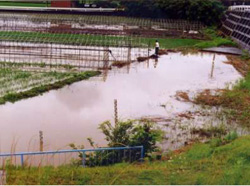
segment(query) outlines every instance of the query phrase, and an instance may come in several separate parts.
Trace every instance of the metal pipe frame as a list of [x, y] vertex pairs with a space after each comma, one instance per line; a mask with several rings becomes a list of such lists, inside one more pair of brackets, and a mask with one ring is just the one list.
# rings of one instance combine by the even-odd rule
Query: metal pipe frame
[[141, 156], [140, 158], [141, 162], [144, 158], [144, 147], [142, 146], [134, 146], [132, 147], [114, 147], [104, 148], [88, 149], [70, 150], [63, 150], [53, 151], [35, 152], [26, 152], [12, 153], [8, 153], [0, 154], [0, 157], [13, 157], [20, 156], [21, 160], [21, 166], [25, 165], [24, 164], [24, 156], [33, 155], [46, 155], [53, 154], [53, 155], [57, 154], [70, 153], [79, 152], [83, 153], [83, 157], [82, 162], [83, 167], [85, 167], [86, 159], [86, 152], [96, 152], [100, 151], [117, 150], [125, 150], [140, 149]]

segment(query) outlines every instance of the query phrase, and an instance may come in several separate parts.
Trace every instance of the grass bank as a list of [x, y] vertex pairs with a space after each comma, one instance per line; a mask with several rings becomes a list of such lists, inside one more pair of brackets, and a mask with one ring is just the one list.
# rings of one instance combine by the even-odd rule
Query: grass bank
[[168, 184], [192, 185], [197, 184], [209, 185], [212, 184], [222, 185], [226, 184], [231, 185], [236, 184], [250, 184], [250, 158], [250, 136], [246, 136], [237, 139], [230, 142], [230, 136], [222, 144], [220, 140], [215, 139], [206, 144], [199, 143], [189, 146], [177, 151], [173, 152], [162, 161], [151, 162], [147, 161], [141, 164], [118, 164], [114, 166], [107, 167], [85, 168], [68, 166], [55, 168], [50, 167], [38, 168], [15, 168], [11, 167], [7, 168], [7, 183], [10, 184], [91, 184], [135, 184], [133, 185], [142, 184], [148, 185], [153, 184], [169, 185]]

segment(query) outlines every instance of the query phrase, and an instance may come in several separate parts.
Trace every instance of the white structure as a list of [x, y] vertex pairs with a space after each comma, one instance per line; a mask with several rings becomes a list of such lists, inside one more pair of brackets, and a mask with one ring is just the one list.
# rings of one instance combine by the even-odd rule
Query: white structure
[[52, 7], [30, 7], [12, 6], [0, 6], [0, 10], [20, 11], [41, 11], [39, 12], [46, 11], [63, 11], [80, 12], [111, 12], [120, 11], [124, 11], [124, 9], [108, 8], [72, 8]]
[[233, 11], [244, 12], [250, 11], [250, 5], [239, 5], [235, 6], [231, 6], [229, 7], [229, 11]]

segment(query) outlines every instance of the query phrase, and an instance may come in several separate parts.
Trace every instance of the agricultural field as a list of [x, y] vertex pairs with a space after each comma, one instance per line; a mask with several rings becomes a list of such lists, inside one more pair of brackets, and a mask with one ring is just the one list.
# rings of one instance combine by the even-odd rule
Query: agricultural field
[[[182, 20], [177, 21], [160, 19], [155, 20], [113, 16], [69, 15], [62, 14], [18, 13], [14, 14], [6, 13], [0, 13], [0, 51], [1, 55], [0, 59], [1, 81], [2, 84], [0, 94], [1, 105], [7, 101], [14, 101], [31, 96], [23, 95], [17, 98], [16, 97], [24, 92], [30, 92], [40, 87], [44, 87], [68, 80], [82, 75], [87, 70], [97, 71], [100, 69], [109, 69], [112, 63], [123, 63], [128, 64], [140, 57], [149, 55], [150, 49], [154, 47], [155, 40], [159, 38], [162, 48], [174, 48], [195, 46], [201, 42], [199, 39], [183, 38], [185, 39], [164, 38], [162, 34], [169, 30], [170, 35], [174, 33], [173, 30], [178, 30], [178, 34], [186, 32], [187, 36], [189, 30], [195, 30], [200, 31], [203, 27], [202, 23]], [[35, 93], [31, 95], [37, 95], [39, 91]], [[82, 70], [76, 70], [77, 68]]]
[[[36, 96], [49, 90], [61, 88], [65, 85], [72, 83], [76, 81], [83, 80], [98, 74], [98, 72], [59, 72], [55, 71], [41, 72], [32, 71], [32, 69], [37, 67], [42, 68], [49, 68], [44, 64], [35, 64], [37, 65], [29, 64], [18, 64], [0, 63], [1, 67], [0, 68], [0, 81], [1, 85], [0, 92], [0, 104], [3, 104], [7, 102], [14, 102], [22, 99]], [[60, 68], [68, 68], [64, 66]], [[25, 69], [27, 70], [22, 70]]]

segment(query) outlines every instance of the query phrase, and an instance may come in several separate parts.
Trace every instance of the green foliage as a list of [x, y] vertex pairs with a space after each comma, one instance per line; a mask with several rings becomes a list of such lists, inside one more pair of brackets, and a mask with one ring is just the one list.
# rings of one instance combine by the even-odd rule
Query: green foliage
[[[94, 3], [99, 6], [105, 8], [125, 8], [125, 15], [130, 16], [142, 17], [159, 18], [184, 19], [200, 21], [208, 25], [218, 24], [220, 21], [220, 17], [225, 9], [221, 1], [215, 0], [159, 0], [155, 1], [149, 0], [125, 0], [121, 1], [117, 0], [113, 0], [103, 1], [95, 0], [93, 1], [86, 1]], [[39, 7], [43, 7], [50, 6], [50, 3], [41, 3], [7, 2], [0, 2], [0, 6], [20, 6]], [[83, 4], [77, 1], [76, 4], [81, 7]]]
[[208, 25], [218, 24], [220, 22], [220, 18], [225, 8], [221, 2], [216, 0], [157, 0], [159, 1], [143, 0], [134, 1], [129, 0], [125, 0], [120, 2], [120, 6], [125, 7], [126, 14], [130, 16], [146, 17], [157, 18], [161, 18], [166, 17], [164, 18], [179, 19], [186, 19], [191, 20], [200, 21]]
[[[148, 154], [158, 150], [156, 143], [160, 141], [163, 137], [163, 133], [160, 129], [155, 126], [155, 124], [147, 121], [139, 121], [130, 120], [126, 121], [120, 121], [117, 125], [113, 126], [110, 121], [102, 122], [99, 127], [105, 136], [107, 142], [109, 147], [134, 146], [143, 146], [145, 155], [150, 155]], [[140, 149], [136, 150], [118, 150], [120, 151], [113, 150], [101, 151], [89, 152], [84, 154], [85, 165], [89, 167], [100, 166], [105, 166], [123, 162], [131, 162], [138, 161], [141, 157], [141, 150]], [[71, 165], [81, 166], [82, 164], [83, 153], [79, 151], [79, 159], [74, 160]], [[91, 138], [87, 138], [88, 141], [92, 148], [98, 148], [98, 147]], [[74, 144], [68, 145], [73, 149], [84, 149], [84, 145], [78, 146]]]
[[101, 129], [110, 147], [123, 146], [142, 146], [144, 147], [144, 151], [146, 155], [150, 153], [158, 150], [157, 146], [156, 145], [157, 142], [161, 141], [162, 137], [163, 137], [163, 133], [154, 123], [147, 121], [139, 121], [129, 120], [127, 121], [119, 121], [117, 125], [113, 126], [112, 125], [110, 121], [107, 121], [101, 124], [100, 123], [99, 129]]
[[131, 0], [124, 0], [120, 2], [122, 7], [124, 7], [126, 12], [126, 15], [131, 16], [140, 17], [144, 17], [157, 18], [164, 17], [165, 15], [164, 11], [160, 8], [159, 3], [158, 1], [146, 0], [135, 0], [137, 1]]
[[159, 6], [169, 18], [178, 19], [182, 19], [195, 20], [200, 21], [208, 25], [218, 24], [220, 21], [220, 17], [225, 9], [225, 8], [220, 1], [214, 0], [160, 0], [158, 4], [159, 4]]

